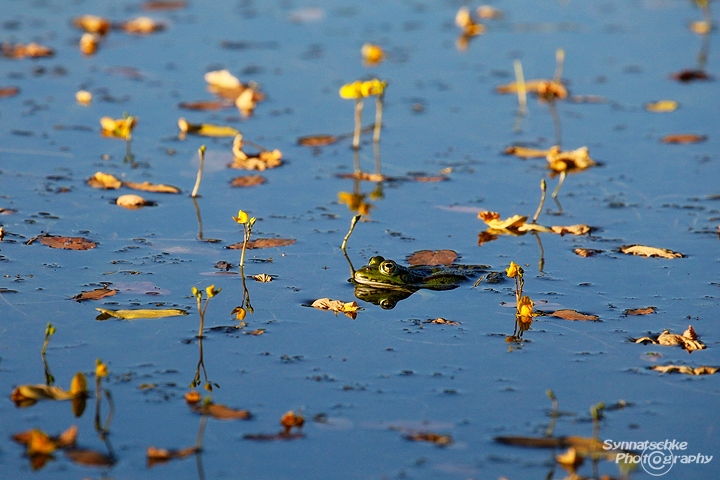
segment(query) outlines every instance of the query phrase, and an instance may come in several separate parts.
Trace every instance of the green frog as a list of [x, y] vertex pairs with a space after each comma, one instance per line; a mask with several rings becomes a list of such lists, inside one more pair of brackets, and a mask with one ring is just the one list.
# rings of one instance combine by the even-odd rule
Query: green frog
[[413, 292], [423, 288], [435, 290], [444, 290], [456, 288], [461, 283], [477, 273], [485, 271], [491, 267], [483, 265], [465, 265], [431, 266], [424, 265], [405, 267], [381, 256], [375, 256], [370, 259], [368, 264], [354, 272], [352, 281], [358, 285], [379, 289], [394, 290]]

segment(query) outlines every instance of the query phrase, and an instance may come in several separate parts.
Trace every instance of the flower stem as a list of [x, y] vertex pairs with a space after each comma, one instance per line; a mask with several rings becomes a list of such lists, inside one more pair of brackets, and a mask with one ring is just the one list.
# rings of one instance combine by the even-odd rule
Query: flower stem
[[374, 130], [373, 139], [373, 143], [379, 143], [382, 125], [383, 105], [383, 100], [384, 94], [380, 93], [377, 97], [376, 104], [376, 114]]
[[362, 116], [363, 102], [362, 98], [357, 98], [355, 102], [354, 128], [353, 143], [353, 149], [358, 150], [360, 144], [361, 122]]
[[191, 196], [193, 198], [197, 197], [199, 188], [201, 183], [203, 170], [204, 166], [205, 152], [206, 148], [204, 144], [199, 148], [198, 153], [200, 162], [195, 184]]

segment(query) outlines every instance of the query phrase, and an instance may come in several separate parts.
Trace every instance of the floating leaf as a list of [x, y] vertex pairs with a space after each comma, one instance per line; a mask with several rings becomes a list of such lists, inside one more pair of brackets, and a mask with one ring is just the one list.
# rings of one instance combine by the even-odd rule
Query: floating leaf
[[147, 11], [164, 10], [172, 10], [185, 8], [187, 6], [187, 2], [183, 0], [150, 0], [143, 3], [142, 9]]
[[220, 70], [214, 71], [207, 72], [204, 76], [205, 81], [210, 85], [219, 88], [228, 90], [233, 89], [243, 88], [243, 85], [238, 78], [233, 75], [227, 70]]
[[235, 157], [234, 161], [227, 166], [230, 168], [244, 170], [257, 170], [261, 171], [278, 167], [282, 165], [282, 154], [278, 149], [271, 151], [267, 151], [261, 152], [254, 156]]
[[135, 34], [145, 34], [154, 33], [165, 29], [165, 25], [148, 17], [139, 17], [126, 22], [125, 22], [120, 25], [121, 29], [128, 33]]
[[126, 181], [122, 184], [126, 187], [134, 190], [157, 193], [169, 193], [176, 194], [181, 192], [181, 190], [174, 186], [162, 184], [154, 184], [146, 181], [141, 183], [131, 182]]
[[596, 163], [589, 155], [589, 151], [587, 147], [581, 147], [575, 150], [567, 151], [561, 151], [559, 146], [555, 145], [549, 149], [546, 158], [549, 168], [554, 172], [576, 172], [584, 170], [596, 165]]
[[226, 108], [230, 106], [226, 101], [218, 100], [209, 100], [207, 101], [183, 102], [179, 104], [179, 107], [184, 109], [191, 110], [208, 111], [212, 111], [221, 109]]
[[672, 74], [670, 77], [675, 80], [682, 82], [688, 82], [696, 80], [708, 80], [711, 78], [705, 71], [701, 70], [686, 69]]
[[441, 317], [439, 318], [433, 319], [429, 319], [424, 322], [425, 323], [435, 324], [448, 325], [456, 326], [462, 324], [459, 322], [455, 321], [447, 320]]
[[691, 375], [711, 375], [716, 373], [720, 368], [720, 367], [704, 366], [692, 367], [684, 365], [657, 365], [650, 367], [650, 369], [664, 373], [679, 373]]
[[583, 235], [591, 231], [591, 227], [587, 225], [583, 224], [575, 224], [577, 225], [565, 226], [552, 226], [551, 229], [553, 233], [560, 234], [561, 236], [566, 234], [577, 235], [575, 236]]
[[178, 119], [178, 126], [182, 134], [194, 134], [203, 136], [218, 137], [233, 137], [239, 134], [239, 130], [229, 126], [216, 125], [210, 124], [190, 124], [183, 118]]
[[[42, 244], [52, 248], [72, 250], [87, 250], [95, 248], [98, 244], [97, 243], [81, 237], [69, 237], [48, 235], [45, 235], [37, 237]], [[35, 239], [31, 239], [28, 243], [29, 244]]]
[[250, 187], [262, 184], [266, 182], [266, 178], [260, 175], [246, 175], [233, 178], [230, 183], [231, 187]]
[[84, 90], [79, 90], [81, 91], [76, 92], [75, 99], [76, 97], [76, 102], [81, 105], [85, 105], [86, 106], [91, 104], [92, 100], [92, 93]]
[[651, 257], [658, 257], [667, 259], [684, 258], [683, 254], [666, 249], [634, 244], [620, 247], [619, 251], [622, 253], [640, 256]]
[[[267, 238], [258, 238], [258, 239], [247, 241], [247, 249], [258, 249], [280, 247], [291, 245], [295, 243], [295, 239]], [[242, 242], [241, 242], [227, 246], [226, 248], [231, 249], [242, 249]]]
[[305, 421], [302, 415], [293, 411], [287, 411], [281, 418], [280, 422], [284, 429], [286, 433], [290, 432], [292, 428], [302, 429]]
[[366, 65], [373, 66], [379, 64], [384, 59], [385, 55], [383, 49], [378, 45], [366, 43], [361, 47], [361, 53], [363, 61]]
[[127, 209], [138, 209], [146, 205], [147, 205], [147, 201], [142, 197], [134, 194], [126, 194], [128, 195], [123, 195], [116, 199], [116, 203], [117, 205]]
[[33, 42], [28, 45], [4, 43], [1, 46], [2, 54], [6, 57], [17, 59], [28, 57], [34, 58], [54, 56], [54, 50], [50, 48]]
[[598, 321], [599, 317], [595, 315], [590, 315], [581, 313], [575, 310], [567, 309], [561, 309], [546, 315], [550, 316], [555, 317], [571, 321]]
[[129, 309], [111, 310], [100, 308], [96, 308], [102, 315], [98, 316], [97, 320], [104, 320], [110, 317], [127, 320], [140, 319], [153, 319], [177, 316], [183, 316], [188, 314], [187, 311], [180, 309]]
[[111, 21], [105, 18], [93, 15], [84, 15], [73, 19], [73, 25], [87, 32], [102, 35], [107, 34], [111, 27]]
[[113, 137], [128, 140], [131, 138], [131, 133], [137, 123], [137, 118], [132, 116], [127, 116], [121, 119], [114, 119], [110, 117], [103, 117], [99, 120], [102, 128], [101, 134], [106, 137]]
[[543, 158], [547, 156], [550, 150], [543, 150], [525, 147], [515, 145], [517, 146], [511, 146], [507, 148], [504, 153], [514, 155], [518, 157], [527, 159], [530, 158]]
[[201, 450], [197, 447], [189, 447], [178, 450], [171, 450], [158, 448], [150, 446], [147, 449], [146, 453], [148, 466], [151, 467], [157, 463], [164, 463], [170, 460], [184, 458], [199, 452]]
[[577, 248], [573, 250], [574, 253], [582, 257], [586, 257], [593, 256], [599, 254], [603, 252], [603, 250], [595, 249], [579, 248]]
[[11, 86], [9, 87], [0, 87], [0, 98], [6, 98], [11, 97], [17, 95], [20, 91], [19, 87]]
[[331, 135], [326, 135], [320, 134], [318, 135], [314, 135], [306, 136], [298, 138], [297, 143], [301, 146], [312, 147], [316, 147], [330, 145], [335, 143], [341, 138]]
[[623, 315], [627, 316], [632, 315], [634, 316], [639, 315], [645, 315], [652, 314], [656, 313], [656, 307], [652, 306], [651, 306], [644, 308], [632, 309], [628, 309], [624, 311]]
[[422, 250], [414, 253], [408, 258], [409, 265], [451, 265], [459, 255], [453, 250]]
[[679, 144], [698, 143], [707, 140], [707, 135], [687, 134], [670, 134], [661, 138], [660, 141], [663, 143], [675, 144]]
[[631, 338], [630, 340], [635, 343], [641, 343], [645, 344], [649, 343], [666, 346], [680, 346], [690, 353], [692, 351], [705, 349], [707, 347], [697, 339], [697, 335], [691, 325], [683, 334], [684, 335], [672, 334], [667, 328], [655, 338], [646, 336], [635, 339]]
[[263, 283], [267, 283], [272, 281], [273, 280], [272, 276], [267, 274], [261, 273], [262, 274], [257, 274], [250, 277], [257, 281]]
[[673, 100], [661, 100], [659, 101], [645, 104], [645, 108], [648, 112], [659, 113], [672, 112], [676, 110], [679, 106], [677, 102]]
[[244, 332], [245, 335], [248, 335], [259, 336], [264, 334], [266, 330], [261, 328], [255, 330], [247, 332]]
[[450, 445], [454, 442], [450, 435], [442, 435], [431, 432], [413, 432], [415, 433], [406, 434], [405, 438], [412, 441], [429, 442], [434, 444], [439, 447], [445, 447]]
[[122, 186], [122, 182], [113, 175], [101, 172], [97, 172], [95, 175], [87, 180], [87, 184], [93, 188], [102, 189], [118, 189]]
[[86, 466], [96, 466], [100, 467], [105, 466], [110, 466], [115, 463], [115, 459], [108, 455], [94, 450], [82, 449], [73, 449], [69, 450], [65, 450], [65, 455], [74, 463]]
[[[524, 86], [526, 92], [535, 94], [545, 100], [550, 100], [555, 98], [564, 99], [568, 97], [568, 92], [566, 88], [560, 81], [542, 79], [526, 80]], [[517, 94], [519, 87], [517, 82], [512, 82], [507, 84], [496, 86], [496, 93], [507, 94]]]
[[113, 296], [117, 293], [116, 289], [99, 288], [91, 291], [86, 291], [72, 297], [75, 301], [81, 302], [87, 300], [98, 300], [106, 297]]
[[332, 300], [328, 298], [323, 298], [315, 300], [310, 306], [322, 310], [329, 310], [335, 312], [335, 314], [342, 313], [354, 320], [357, 316], [358, 311], [361, 309], [355, 301], [349, 302], [343, 302], [339, 300]]
[[210, 416], [217, 419], [226, 420], [248, 420], [252, 418], [251, 414], [248, 410], [240, 409], [234, 409], [220, 404], [208, 403], [210, 404], [196, 405], [192, 408], [194, 412]]

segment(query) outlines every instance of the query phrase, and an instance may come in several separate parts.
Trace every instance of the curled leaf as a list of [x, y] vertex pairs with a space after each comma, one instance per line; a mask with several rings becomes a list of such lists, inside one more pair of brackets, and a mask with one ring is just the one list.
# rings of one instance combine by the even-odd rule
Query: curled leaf
[[704, 366], [692, 367], [685, 365], [657, 365], [650, 367], [650, 369], [664, 373], [680, 373], [690, 375], [711, 375], [720, 370], [720, 367]]
[[343, 313], [350, 318], [355, 319], [359, 310], [362, 310], [355, 301], [349, 302], [343, 302], [339, 300], [332, 300], [328, 298], [322, 298], [314, 301], [310, 306], [317, 309], [334, 311], [336, 315], [339, 313]]
[[178, 126], [180, 130], [181, 134], [194, 134], [202, 136], [219, 137], [233, 137], [241, 133], [236, 129], [229, 126], [225, 126], [209, 124], [191, 124], [181, 117], [178, 121]]
[[93, 188], [102, 189], [118, 189], [122, 186], [122, 182], [113, 175], [101, 172], [97, 172], [95, 175], [87, 180], [87, 184]]
[[684, 258], [683, 254], [667, 249], [634, 244], [635, 245], [628, 245], [620, 247], [619, 251], [622, 253], [627, 254], [648, 257], [658, 257], [667, 259]]

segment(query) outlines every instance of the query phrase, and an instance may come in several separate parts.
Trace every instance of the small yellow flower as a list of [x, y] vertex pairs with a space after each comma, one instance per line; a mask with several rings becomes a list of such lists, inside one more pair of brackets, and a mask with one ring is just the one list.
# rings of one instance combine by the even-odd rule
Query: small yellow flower
[[[511, 278], [514, 278], [518, 276], [522, 277], [522, 276], [524, 272], [522, 268], [518, 265], [511, 261], [511, 262], [510, 266], [506, 269], [506, 275]], [[526, 298], [528, 297], [524, 297], [522, 298]]]
[[245, 308], [239, 306], [234, 309], [232, 313], [235, 314], [235, 318], [239, 321], [243, 321], [246, 316], [247, 312]]
[[126, 116], [125, 118], [119, 119], [113, 119], [110, 117], [104, 117], [100, 120], [103, 136], [108, 136], [121, 138], [126, 140], [130, 138], [132, 129], [134, 128], [137, 122], [136, 118], [132, 116]]
[[108, 375], [108, 370], [107, 365], [103, 363], [101, 359], [97, 359], [96, 362], [95, 374], [97, 378], [102, 378]]
[[362, 86], [363, 82], [359, 81], [355, 81], [355, 82], [348, 84], [343, 85], [340, 89], [339, 92], [340, 97], [344, 99], [359, 99], [363, 97], [362, 92]]
[[191, 290], [193, 296], [197, 298], [197, 297], [201, 296], [201, 293], [194, 285]]
[[534, 304], [532, 300], [527, 296], [520, 297], [517, 307], [517, 312], [519, 316], [524, 317], [533, 317], [533, 308]]
[[206, 292], [208, 296], [208, 298], [212, 298], [216, 295], [222, 290], [221, 288], [217, 289], [216, 289], [214, 284], [212, 285], [211, 285], [206, 288]]
[[361, 53], [364, 61], [369, 65], [375, 65], [381, 62], [384, 58], [384, 51], [380, 46], [373, 44], [366, 43], [362, 46]]
[[378, 79], [373, 79], [368, 81], [362, 82], [361, 87], [361, 93], [363, 97], [373, 96], [377, 95], [378, 96], [382, 95], [387, 85], [387, 81], [382, 81]]
[[237, 217], [231, 217], [239, 224], [247, 224], [249, 220], [249, 215], [244, 211], [239, 209]]

